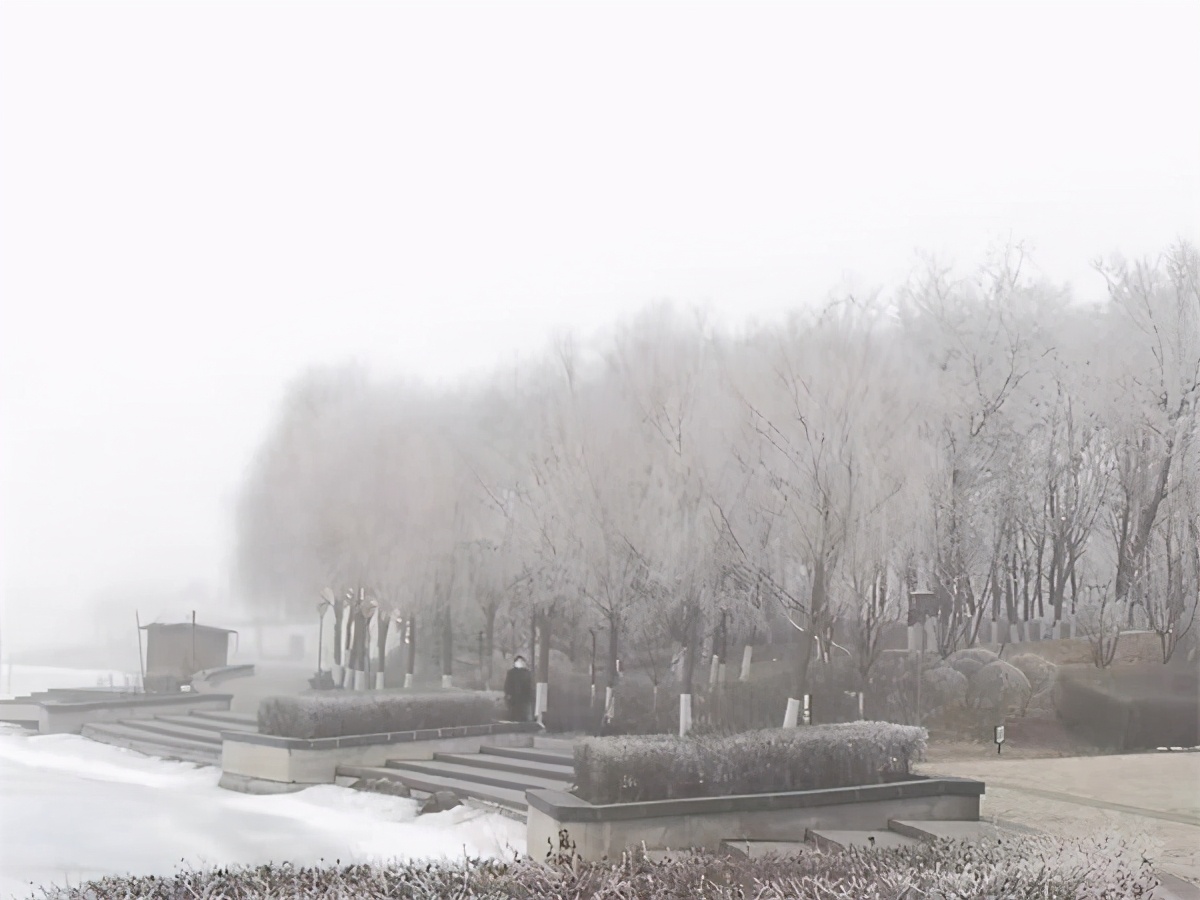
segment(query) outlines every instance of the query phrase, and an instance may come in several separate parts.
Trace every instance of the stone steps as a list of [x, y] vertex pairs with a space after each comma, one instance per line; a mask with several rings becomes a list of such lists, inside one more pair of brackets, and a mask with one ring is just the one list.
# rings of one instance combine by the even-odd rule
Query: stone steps
[[167, 759], [181, 760], [206, 765], [220, 766], [221, 750], [219, 745], [147, 731], [143, 728], [132, 727], [126, 723], [91, 723], [84, 726], [81, 733], [84, 737], [104, 743]]
[[185, 714], [169, 714], [146, 718], [125, 719], [111, 723], [92, 723], [84, 726], [81, 733], [90, 739], [166, 759], [179, 759], [218, 767], [221, 763], [222, 744], [221, 733], [225, 731], [256, 731], [256, 717], [220, 711], [192, 711]]
[[573, 767], [573, 755], [562, 752], [536, 748], [518, 748], [492, 747], [481, 747], [481, 754], [517, 760], [560, 766], [567, 765]]
[[571, 785], [571, 781], [490, 769], [476, 765], [464, 765], [444, 760], [428, 761], [388, 760], [386, 768], [407, 772], [450, 778], [463, 782], [519, 791], [524, 798], [524, 791], [530, 788], [538, 788], [554, 790], [567, 790]]
[[197, 710], [189, 713], [191, 717], [232, 726], [249, 726], [257, 732], [257, 716], [253, 714], [238, 713], [226, 711], [204, 710]]
[[574, 765], [556, 765], [502, 757], [491, 754], [468, 754], [434, 753], [434, 760], [458, 765], [471, 766], [483, 769], [561, 781], [571, 784], [574, 779]]
[[139, 719], [123, 720], [121, 724], [147, 732], [151, 736], [162, 735], [171, 738], [179, 738], [212, 745], [219, 750], [221, 743], [220, 733], [211, 729], [199, 728], [189, 725], [166, 721], [159, 718]]
[[528, 809], [524, 791], [483, 784], [476, 781], [464, 781], [454, 778], [389, 767], [384, 768], [343, 766], [338, 768], [338, 775], [359, 778], [385, 778], [403, 783], [411, 789], [428, 794], [444, 790], [453, 792], [463, 799], [474, 799], [523, 813]]

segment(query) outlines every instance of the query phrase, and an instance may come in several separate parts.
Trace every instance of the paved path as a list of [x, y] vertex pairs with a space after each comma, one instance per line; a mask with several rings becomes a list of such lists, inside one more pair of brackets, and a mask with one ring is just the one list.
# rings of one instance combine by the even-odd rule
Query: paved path
[[980, 813], [985, 817], [1013, 822], [1070, 838], [1098, 830], [1134, 840], [1147, 840], [1153, 845], [1148, 854], [1163, 871], [1200, 885], [1200, 753], [1162, 753], [1046, 759], [1007, 760], [980, 752], [980, 757], [935, 762], [919, 766], [919, 772], [977, 778], [988, 784]]

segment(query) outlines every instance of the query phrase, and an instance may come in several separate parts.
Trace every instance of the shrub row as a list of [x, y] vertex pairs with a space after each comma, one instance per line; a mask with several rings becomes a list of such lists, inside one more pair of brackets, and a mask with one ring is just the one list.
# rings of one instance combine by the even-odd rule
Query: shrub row
[[502, 719], [502, 695], [498, 693], [450, 692], [417, 694], [339, 693], [272, 697], [261, 701], [258, 712], [258, 728], [262, 734], [296, 738], [312, 739], [395, 732], [492, 723]]
[[569, 849], [550, 848], [546, 860], [471, 860], [431, 863], [420, 862], [302, 868], [286, 864], [181, 872], [173, 877], [109, 877], [73, 887], [42, 889], [43, 900], [114, 900], [134, 897], [156, 900], [202, 897], [254, 900], [284, 897], [312, 900], [457, 897], [466, 900], [489, 898], [607, 900], [729, 900], [750, 896], [765, 900], [893, 900], [900, 897], [1011, 898], [1056, 898], [1060, 900], [1130, 900], [1149, 896], [1159, 882], [1138, 851], [1111, 839], [1059, 840], [1040, 836], [972, 845], [941, 842], [887, 850], [851, 850], [843, 853], [749, 859], [740, 856], [694, 853], [655, 863], [639, 853], [627, 854], [619, 861], [589, 864], [573, 859]]
[[599, 804], [681, 798], [795, 791], [873, 784], [908, 774], [912, 763], [923, 753], [927, 734], [922, 728], [875, 722], [841, 724], [757, 731], [728, 736], [704, 735], [682, 738], [667, 736], [589, 738], [576, 744], [575, 755], [577, 794], [586, 801]]

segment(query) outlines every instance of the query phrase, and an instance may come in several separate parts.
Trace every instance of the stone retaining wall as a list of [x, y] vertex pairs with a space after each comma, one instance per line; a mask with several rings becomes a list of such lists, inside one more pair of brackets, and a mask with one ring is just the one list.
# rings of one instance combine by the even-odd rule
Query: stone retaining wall
[[648, 850], [720, 849], [722, 841], [735, 840], [802, 842], [808, 829], [886, 830], [891, 819], [977, 821], [984, 783], [967, 779], [915, 777], [913, 781], [814, 791], [594, 805], [571, 794], [545, 790], [528, 790], [527, 853], [539, 859], [551, 848], [558, 851], [560, 831], [564, 830], [584, 860], [617, 859], [627, 848], [644, 846]]

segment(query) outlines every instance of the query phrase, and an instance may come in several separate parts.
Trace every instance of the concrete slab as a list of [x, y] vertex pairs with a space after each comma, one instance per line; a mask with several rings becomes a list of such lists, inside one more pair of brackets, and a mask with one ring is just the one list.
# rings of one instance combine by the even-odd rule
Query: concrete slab
[[807, 835], [815, 847], [826, 852], [836, 852], [853, 847], [865, 849], [881, 849], [914, 846], [921, 842], [918, 839], [889, 830], [853, 830], [810, 829]]
[[740, 855], [755, 859], [771, 856], [783, 857], [798, 856], [816, 852], [812, 845], [801, 842], [726, 840], [722, 842], [721, 849], [727, 853]]
[[947, 821], [891, 820], [888, 827], [896, 834], [907, 837], [911, 842], [920, 841], [928, 842], [945, 839], [964, 842], [996, 841], [1012, 834], [989, 822]]

